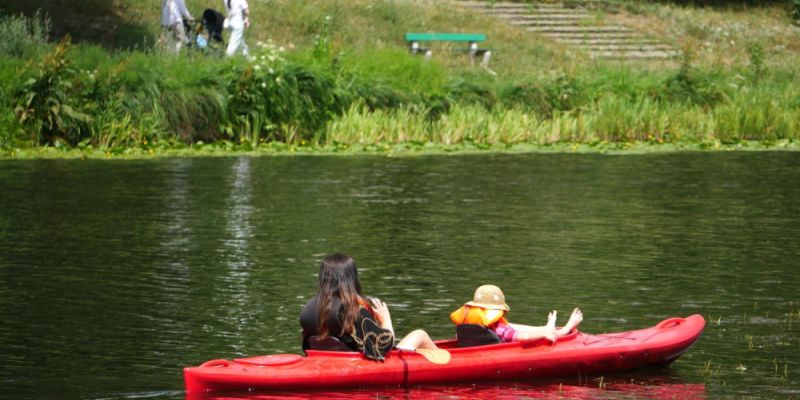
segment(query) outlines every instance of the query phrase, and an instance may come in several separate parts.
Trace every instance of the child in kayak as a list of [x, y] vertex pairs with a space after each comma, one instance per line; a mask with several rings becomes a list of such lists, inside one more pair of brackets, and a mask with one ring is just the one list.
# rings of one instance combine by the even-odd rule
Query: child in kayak
[[530, 341], [544, 339], [554, 342], [559, 338], [569, 334], [583, 319], [582, 313], [578, 308], [574, 309], [568, 323], [559, 329], [556, 329], [555, 325], [557, 314], [555, 310], [549, 313], [546, 325], [542, 326], [532, 326], [509, 323], [505, 317], [510, 309], [505, 301], [503, 292], [495, 285], [482, 285], [475, 292], [473, 301], [468, 302], [450, 315], [451, 320], [455, 325], [468, 324], [476, 324], [481, 325], [493, 331], [503, 342], [524, 341]]
[[[342, 254], [332, 254], [324, 258], [320, 265], [318, 294], [304, 306], [300, 316], [303, 339], [303, 348], [307, 349], [310, 336], [334, 336], [354, 351], [358, 351], [371, 359], [381, 361], [394, 346], [395, 335], [390, 314], [386, 303], [374, 298], [363, 296], [356, 266], [352, 257]], [[424, 330], [415, 330], [404, 337], [395, 348], [412, 352], [419, 349], [434, 350], [438, 348]]]

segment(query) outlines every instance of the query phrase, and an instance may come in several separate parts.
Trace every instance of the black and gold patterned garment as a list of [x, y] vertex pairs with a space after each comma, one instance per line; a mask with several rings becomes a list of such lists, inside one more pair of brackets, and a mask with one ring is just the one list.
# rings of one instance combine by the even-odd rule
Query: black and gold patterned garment
[[[386, 355], [394, 347], [394, 337], [391, 331], [382, 328], [374, 315], [366, 307], [362, 306], [359, 311], [359, 316], [355, 323], [354, 330], [351, 334], [330, 335], [338, 339], [351, 349], [362, 353], [369, 359], [380, 361], [384, 360]], [[317, 335], [319, 330], [318, 297], [313, 297], [304, 307], [300, 316], [300, 323], [302, 328], [303, 342], [303, 351], [309, 349], [309, 338]], [[341, 332], [341, 321], [336, 316], [340, 313], [332, 313], [331, 319], [327, 322], [330, 332]], [[338, 310], [341, 306], [337, 299], [333, 309]]]
[[360, 352], [364, 354], [367, 358], [374, 360], [383, 361], [386, 355], [394, 346], [394, 337], [392, 332], [381, 327], [369, 310], [362, 306], [359, 311], [359, 317], [356, 322], [354, 331], [350, 336], [356, 344]]

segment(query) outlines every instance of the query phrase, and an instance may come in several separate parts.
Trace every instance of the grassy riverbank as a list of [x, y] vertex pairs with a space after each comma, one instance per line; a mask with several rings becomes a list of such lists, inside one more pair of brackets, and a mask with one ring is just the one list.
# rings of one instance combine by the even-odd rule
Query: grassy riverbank
[[620, 155], [686, 152], [723, 152], [800, 151], [800, 140], [780, 140], [775, 142], [751, 141], [725, 144], [719, 141], [703, 142], [682, 142], [674, 143], [640, 142], [559, 143], [544, 145], [526, 143], [496, 144], [465, 142], [448, 145], [433, 143], [416, 143], [412, 142], [396, 143], [384, 142], [364, 145], [339, 143], [331, 145], [291, 144], [275, 142], [252, 146], [248, 144], [236, 144], [226, 141], [179, 146], [156, 146], [105, 148], [78, 148], [42, 146], [22, 149], [8, 149], [0, 152], [0, 159], [115, 159], [124, 160], [165, 157], [219, 157], [242, 156], [356, 156], [409, 157], [435, 155], [465, 155], [481, 153], [511, 154], [530, 153], [559, 153]]
[[[365, 2], [357, 0], [334, 2], [277, 0], [262, 8], [253, 3], [254, 27], [250, 37], [256, 60], [232, 59], [190, 51], [178, 57], [162, 54], [154, 44], [159, 8], [141, 1], [122, 2], [130, 14], [151, 22], [115, 35], [115, 42], [130, 43], [124, 32], [145, 32], [140, 50], [111, 49], [87, 43], [46, 43], [47, 21], [3, 16], [7, 40], [0, 57], [0, 157], [47, 157], [51, 155], [103, 157], [225, 152], [230, 151], [335, 153], [347, 148], [346, 153], [498, 150], [555, 151], [610, 151], [659, 145], [667, 149], [795, 148], [800, 136], [800, 72], [798, 68], [800, 35], [781, 5], [752, 8], [702, 8], [617, 1], [596, 3], [597, 18], [627, 21], [626, 25], [649, 24], [662, 37], [685, 50], [684, 59], [666, 63], [632, 64], [594, 60], [469, 11], [454, 11], [447, 3], [394, 1]], [[438, 57], [432, 63], [410, 57], [403, 48], [402, 33], [417, 30], [487, 31], [496, 54], [492, 66], [497, 75], [471, 65], [464, 57]], [[769, 26], [775, 32], [764, 34], [762, 26]]]

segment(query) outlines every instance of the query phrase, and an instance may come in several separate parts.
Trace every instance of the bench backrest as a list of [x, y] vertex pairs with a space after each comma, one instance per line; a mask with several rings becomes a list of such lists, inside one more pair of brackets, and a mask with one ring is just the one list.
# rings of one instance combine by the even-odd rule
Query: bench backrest
[[405, 40], [409, 42], [436, 41], [472, 42], [478, 42], [485, 41], [487, 37], [485, 34], [468, 33], [405, 33]]

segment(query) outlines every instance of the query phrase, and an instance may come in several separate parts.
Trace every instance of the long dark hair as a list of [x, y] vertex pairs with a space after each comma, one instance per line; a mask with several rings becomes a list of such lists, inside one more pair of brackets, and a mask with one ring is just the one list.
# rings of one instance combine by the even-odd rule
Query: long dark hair
[[[340, 320], [342, 332], [332, 332], [336, 336], [352, 333], [359, 311], [359, 300], [362, 291], [358, 276], [357, 267], [352, 257], [344, 254], [336, 253], [325, 257], [320, 264], [319, 277], [318, 308], [319, 322], [319, 335], [329, 335], [329, 319], [332, 315]], [[334, 310], [335, 304], [340, 302], [341, 307]], [[335, 302], [338, 298], [339, 302]]]

